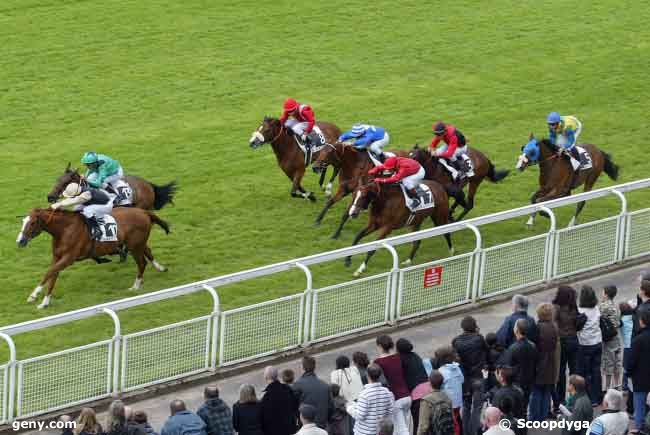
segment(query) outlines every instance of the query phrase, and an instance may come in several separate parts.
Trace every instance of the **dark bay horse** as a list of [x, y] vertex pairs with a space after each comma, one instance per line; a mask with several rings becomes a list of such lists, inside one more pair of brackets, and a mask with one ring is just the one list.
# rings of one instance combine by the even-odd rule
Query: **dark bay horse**
[[[302, 187], [301, 182], [306, 170], [304, 153], [299, 147], [291, 131], [283, 126], [277, 118], [265, 117], [258, 129], [254, 131], [249, 142], [250, 148], [257, 149], [266, 143], [270, 143], [276, 157], [279, 166], [292, 182], [291, 196], [305, 198], [315, 202], [316, 198], [313, 192], [308, 192]], [[336, 125], [326, 122], [317, 122], [316, 124], [321, 130], [327, 143], [336, 143], [342, 132]], [[325, 190], [330, 194], [332, 183], [338, 174], [336, 166]], [[323, 172], [320, 178], [319, 184], [322, 189], [325, 173]], [[312, 158], [317, 158], [319, 152], [312, 153]]]
[[[125, 175], [124, 179], [129, 185], [133, 191], [133, 207], [149, 210], [158, 210], [168, 203], [173, 203], [173, 198], [177, 188], [175, 181], [161, 186], [156, 185], [136, 176]], [[53, 188], [47, 196], [48, 202], [52, 203], [56, 202], [67, 185], [71, 183], [81, 183], [81, 175], [77, 169], [71, 169], [70, 162], [61, 176], [57, 180]]]
[[[449, 220], [449, 199], [443, 186], [433, 180], [424, 180], [423, 183], [427, 185], [432, 193], [435, 206], [428, 209], [417, 211], [412, 219], [412, 214], [406, 206], [402, 190], [398, 184], [381, 185], [372, 181], [359, 187], [354, 194], [354, 201], [349, 211], [350, 217], [357, 217], [361, 209], [366, 209], [370, 206], [369, 220], [367, 226], [360, 231], [355, 237], [352, 246], [358, 244], [361, 239], [374, 231], [378, 231], [377, 240], [386, 238], [392, 231], [408, 225], [413, 232], [419, 230], [425, 218], [430, 217], [435, 226], [447, 224]], [[369, 261], [376, 251], [369, 251], [364, 261], [355, 272], [353, 276], [358, 276], [366, 270]], [[403, 264], [410, 264], [415, 256], [421, 241], [415, 241], [408, 259]], [[444, 234], [451, 255], [453, 255], [453, 247], [450, 234]], [[351, 257], [346, 257], [345, 262], [346, 267], [351, 264]]]
[[[322, 210], [316, 219], [315, 226], [319, 225], [327, 212], [332, 206], [343, 198], [351, 193], [361, 185], [368, 181], [367, 172], [375, 166], [368, 155], [368, 151], [356, 149], [354, 146], [338, 142], [333, 145], [329, 144], [323, 148], [313, 162], [312, 167], [314, 171], [323, 173], [329, 165], [340, 169], [339, 176], [339, 184], [336, 193], [330, 197]], [[336, 231], [332, 238], [337, 239], [340, 235], [343, 228], [349, 216], [347, 207]], [[393, 153], [399, 156], [406, 156], [405, 152], [398, 151]]]
[[[524, 171], [527, 167], [538, 163], [540, 167], [539, 180], [539, 188], [532, 196], [531, 203], [536, 203], [571, 195], [571, 191], [584, 184], [584, 192], [590, 191], [603, 171], [614, 181], [618, 178], [619, 168], [613, 161], [610, 155], [591, 144], [580, 144], [591, 156], [592, 168], [580, 171], [576, 174], [568, 158], [558, 155], [559, 148], [546, 139], [537, 140], [531, 132], [528, 143], [522, 147], [522, 153], [519, 158], [516, 167], [519, 171]], [[576, 210], [568, 226], [573, 226], [584, 206], [585, 202], [581, 202], [576, 205]], [[528, 219], [527, 226], [534, 225], [535, 213]]]
[[138, 272], [132, 290], [140, 289], [143, 282], [143, 275], [148, 259], [159, 272], [167, 269], [156, 261], [147, 243], [153, 223], [159, 226], [168, 234], [170, 230], [168, 224], [152, 212], [137, 208], [123, 207], [113, 209], [112, 215], [118, 224], [118, 242], [96, 242], [90, 238], [87, 226], [81, 214], [75, 212], [47, 209], [33, 209], [23, 220], [22, 227], [16, 241], [19, 247], [26, 247], [28, 242], [44, 231], [52, 235], [52, 262], [41, 281], [28, 298], [28, 302], [34, 302], [47, 283], [49, 289], [38, 308], [47, 307], [59, 273], [75, 262], [100, 256], [118, 254], [122, 243], [126, 246], [137, 264]]
[[[409, 155], [412, 158], [418, 161], [425, 169], [426, 173], [425, 178], [436, 181], [443, 185], [447, 190], [450, 196], [454, 198], [454, 202], [450, 210], [450, 218], [453, 218], [453, 214], [459, 205], [463, 207], [463, 211], [455, 220], [461, 220], [473, 209], [475, 204], [474, 199], [478, 188], [482, 181], [486, 178], [492, 182], [496, 183], [504, 179], [510, 172], [506, 170], [496, 170], [492, 162], [480, 151], [474, 148], [468, 147], [468, 154], [474, 166], [474, 176], [464, 179], [459, 183], [453, 181], [450, 174], [440, 162], [437, 157], [432, 156], [426, 148], [421, 148], [416, 144]], [[463, 195], [458, 193], [458, 190], [462, 190], [468, 184], [467, 200]]]

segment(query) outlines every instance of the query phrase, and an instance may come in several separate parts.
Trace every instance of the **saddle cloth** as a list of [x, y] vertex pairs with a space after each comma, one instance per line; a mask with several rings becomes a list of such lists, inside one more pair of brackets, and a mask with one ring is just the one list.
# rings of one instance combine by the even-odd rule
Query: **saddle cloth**
[[403, 185], [400, 183], [406, 206], [413, 213], [419, 211], [428, 209], [433, 208], [435, 204], [432, 193], [429, 187], [425, 184], [421, 183], [416, 189], [420, 200], [420, 205], [416, 208], [411, 207], [411, 200], [406, 191]]
[[591, 169], [593, 166], [592, 158], [585, 148], [576, 145], [576, 148], [578, 152], [581, 157], [580, 162], [581, 164], [578, 169], [581, 170]]
[[117, 223], [114, 217], [110, 215], [106, 215], [97, 220], [100, 228], [101, 234], [100, 242], [114, 242], [118, 241], [117, 230]]
[[[369, 157], [371, 161], [375, 167], [380, 165], [382, 164], [376, 157], [373, 153], [368, 150], [366, 150]], [[383, 153], [386, 158], [393, 157], [395, 157], [395, 154], [391, 152], [384, 151]]]
[[306, 157], [305, 165], [310, 165], [313, 154], [321, 150], [326, 144], [326, 139], [321, 129], [315, 124], [312, 131], [309, 135], [311, 139], [311, 152], [308, 157], [307, 149], [298, 136], [294, 136], [296, 143], [305, 155]]
[[[460, 178], [469, 178], [475, 176], [474, 169], [474, 165], [470, 157], [467, 153], [463, 153], [458, 157], [463, 160], [463, 165], [465, 165], [465, 170], [459, 171]], [[458, 169], [452, 167], [450, 163], [445, 159], [442, 158], [438, 161], [452, 174], [451, 168], [458, 172]]]
[[116, 189], [117, 196], [114, 200], [114, 206], [127, 206], [133, 204], [133, 190], [125, 180], [120, 180], [114, 184], [115, 191]]

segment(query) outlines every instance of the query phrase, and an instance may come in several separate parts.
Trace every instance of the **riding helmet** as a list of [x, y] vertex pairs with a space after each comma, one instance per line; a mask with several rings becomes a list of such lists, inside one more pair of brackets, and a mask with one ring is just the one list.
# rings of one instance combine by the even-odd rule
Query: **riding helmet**
[[90, 164], [97, 163], [99, 159], [98, 158], [97, 153], [95, 152], [90, 151], [85, 153], [82, 158], [81, 161], [82, 164]]
[[295, 99], [291, 98], [287, 98], [284, 103], [284, 110], [288, 112], [291, 112], [297, 109], [298, 109], [299, 104], [298, 103]]
[[362, 136], [366, 131], [366, 129], [364, 125], [359, 123], [353, 125], [351, 132], [353, 136], [358, 137]]
[[436, 135], [440, 135], [444, 133], [446, 128], [446, 125], [441, 121], [440, 121], [433, 125], [433, 130]]
[[556, 124], [561, 122], [561, 117], [559, 113], [557, 112], [552, 112], [548, 115], [547, 119], [547, 123], [550, 124]]

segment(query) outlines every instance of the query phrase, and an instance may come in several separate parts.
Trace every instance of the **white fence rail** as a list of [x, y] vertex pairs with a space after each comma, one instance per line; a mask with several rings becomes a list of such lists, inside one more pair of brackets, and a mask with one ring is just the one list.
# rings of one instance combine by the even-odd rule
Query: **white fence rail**
[[[625, 192], [650, 187], [650, 178], [542, 203], [475, 218], [465, 221], [236, 273], [49, 317], [0, 328], [0, 338], [7, 342], [10, 350], [9, 362], [0, 366], [0, 424], [45, 413], [221, 367], [276, 354], [320, 341], [345, 335], [506, 293], [525, 287], [650, 254], [650, 209], [628, 212]], [[90, 317], [108, 314], [114, 323], [114, 334], [112, 339], [18, 361], [12, 336]], [[200, 292], [208, 291], [213, 299], [212, 314], [132, 334], [122, 335], [119, 312], [129, 308]], [[233, 283], [271, 275], [297, 268], [306, 276], [306, 288], [302, 293], [250, 306], [221, 312], [216, 288]], [[378, 249], [389, 250], [394, 263], [390, 271], [314, 290], [310, 266]], [[473, 231], [477, 247], [471, 252], [414, 266], [400, 267], [396, 246], [463, 230]], [[482, 246], [481, 226], [526, 216], [543, 211], [550, 216], [550, 228], [546, 233], [487, 248]], [[595, 221], [563, 229], [556, 229], [555, 208], [615, 195], [621, 202], [620, 212]]]

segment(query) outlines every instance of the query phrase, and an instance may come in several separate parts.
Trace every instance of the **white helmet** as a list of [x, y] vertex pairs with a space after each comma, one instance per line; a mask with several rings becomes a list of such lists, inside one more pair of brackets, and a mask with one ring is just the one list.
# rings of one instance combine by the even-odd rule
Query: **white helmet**
[[81, 186], [77, 183], [72, 182], [68, 184], [62, 194], [65, 198], [72, 198], [77, 196], [82, 193], [81, 190]]

